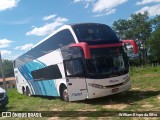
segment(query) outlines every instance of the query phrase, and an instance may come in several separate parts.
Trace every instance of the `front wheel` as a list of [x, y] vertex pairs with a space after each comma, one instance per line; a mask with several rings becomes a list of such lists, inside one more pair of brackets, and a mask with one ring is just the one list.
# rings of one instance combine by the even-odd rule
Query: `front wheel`
[[67, 87], [65, 86], [63, 86], [61, 90], [61, 97], [64, 101], [68, 102], [69, 100]]

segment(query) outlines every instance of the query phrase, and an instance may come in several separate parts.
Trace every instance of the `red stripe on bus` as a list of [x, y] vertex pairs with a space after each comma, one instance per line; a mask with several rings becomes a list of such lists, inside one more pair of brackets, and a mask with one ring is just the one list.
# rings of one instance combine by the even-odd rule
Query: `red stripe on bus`
[[109, 44], [97, 45], [89, 45], [85, 42], [79, 42], [81, 43], [72, 44], [68, 47], [81, 47], [79, 48], [83, 49], [84, 54], [85, 58], [86, 59], [90, 59], [91, 57], [90, 49], [93, 48], [102, 48], [113, 47], [117, 47], [122, 46], [122, 43]]

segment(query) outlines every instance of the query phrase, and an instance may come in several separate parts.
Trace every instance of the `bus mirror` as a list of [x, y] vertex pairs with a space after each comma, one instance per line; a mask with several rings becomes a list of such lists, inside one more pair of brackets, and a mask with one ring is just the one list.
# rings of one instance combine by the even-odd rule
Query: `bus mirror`
[[122, 43], [127, 44], [127, 43], [132, 45], [133, 46], [133, 50], [136, 55], [138, 52], [138, 46], [134, 40], [122, 40]]
[[85, 42], [79, 42], [81, 43], [72, 44], [68, 47], [78, 47], [82, 48], [82, 49], [84, 53], [85, 59], [90, 59], [91, 57], [91, 55], [89, 47], [87, 43]]

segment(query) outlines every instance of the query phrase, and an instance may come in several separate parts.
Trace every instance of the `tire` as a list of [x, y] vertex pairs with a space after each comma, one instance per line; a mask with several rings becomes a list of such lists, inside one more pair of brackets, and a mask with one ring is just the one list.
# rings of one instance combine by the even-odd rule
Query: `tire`
[[26, 93], [25, 94], [25, 89], [26, 88], [22, 87], [22, 94], [25, 95]]
[[60, 96], [63, 101], [68, 102], [69, 102], [69, 100], [68, 91], [66, 86], [62, 86], [60, 93]]
[[26, 87], [26, 96], [31, 96], [31, 95], [30, 91], [28, 87]]

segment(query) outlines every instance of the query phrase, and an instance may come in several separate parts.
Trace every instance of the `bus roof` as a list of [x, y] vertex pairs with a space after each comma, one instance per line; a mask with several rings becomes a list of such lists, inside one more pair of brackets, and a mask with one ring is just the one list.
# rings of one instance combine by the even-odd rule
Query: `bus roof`
[[[92, 24], [99, 25], [104, 25], [106, 24], [96, 23], [75, 23], [71, 24], [63, 25], [63, 26], [59, 28], [55, 31], [40, 41], [31, 48], [31, 49], [24, 53], [24, 54], [31, 50], [42, 43], [43, 42], [58, 32], [64, 29], [70, 29], [72, 27], [81, 25], [85, 25], [89, 24], [94, 25]], [[19, 56], [16, 58], [16, 59], [22, 56], [23, 54]]]

